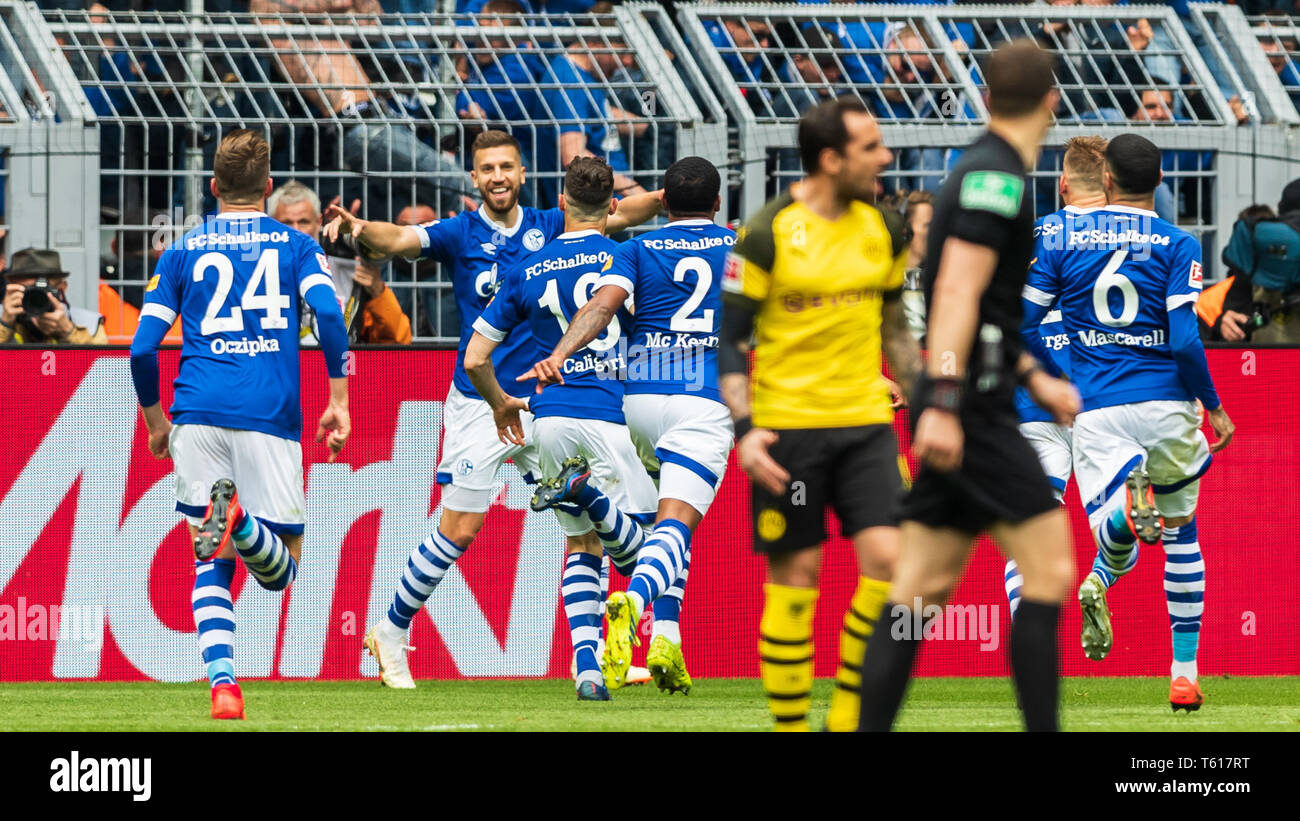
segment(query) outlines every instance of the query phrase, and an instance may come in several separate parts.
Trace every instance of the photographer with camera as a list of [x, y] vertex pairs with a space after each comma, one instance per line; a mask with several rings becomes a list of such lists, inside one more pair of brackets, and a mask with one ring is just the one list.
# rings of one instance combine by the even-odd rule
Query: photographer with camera
[[1218, 332], [1224, 341], [1300, 344], [1300, 182], [1298, 178], [1283, 189], [1275, 217], [1267, 207], [1252, 206], [1241, 213], [1222, 255], [1233, 281], [1220, 297], [1208, 290], [1201, 298], [1213, 297], [1213, 304], [1203, 307], [1198, 299], [1198, 312], [1205, 323]]
[[85, 344], [108, 345], [103, 317], [95, 312], [69, 306], [66, 295], [69, 273], [62, 269], [58, 253], [52, 250], [28, 248], [15, 253], [4, 273], [5, 286], [0, 313], [0, 343], [33, 344]]
[[[373, 344], [408, 344], [412, 341], [411, 321], [402, 311], [392, 291], [385, 283], [378, 265], [361, 257], [351, 235], [332, 242], [321, 236], [321, 209], [319, 196], [301, 182], [290, 181], [276, 189], [270, 196], [267, 204], [269, 215], [274, 219], [319, 241], [329, 260], [330, 270], [349, 334], [349, 341]], [[309, 310], [304, 310], [302, 344], [312, 344], [314, 340], [314, 319]]]

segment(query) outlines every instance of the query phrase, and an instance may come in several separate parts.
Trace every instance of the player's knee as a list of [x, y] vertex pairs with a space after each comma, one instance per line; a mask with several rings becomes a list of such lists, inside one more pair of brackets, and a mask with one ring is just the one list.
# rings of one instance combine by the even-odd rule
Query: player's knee
[[482, 527], [485, 519], [485, 514], [454, 511], [444, 509], [439, 525], [439, 532], [448, 539], [461, 548], [467, 548], [476, 536]]

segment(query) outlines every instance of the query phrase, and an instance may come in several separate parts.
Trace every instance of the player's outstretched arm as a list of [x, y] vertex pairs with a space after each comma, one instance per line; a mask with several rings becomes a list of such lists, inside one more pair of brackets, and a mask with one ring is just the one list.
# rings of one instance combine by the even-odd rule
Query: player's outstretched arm
[[644, 223], [657, 216], [663, 210], [663, 190], [640, 193], [628, 196], [619, 201], [615, 213], [608, 218], [605, 231], [607, 235], [616, 234], [630, 227]]
[[529, 409], [527, 403], [506, 393], [499, 384], [491, 358], [492, 353], [499, 343], [476, 330], [467, 345], [464, 362], [465, 371], [475, 388], [492, 409], [500, 440], [505, 444], [524, 445], [522, 425], [518, 412]]
[[338, 205], [331, 204], [324, 215], [325, 223], [321, 233], [332, 242], [336, 242], [341, 234], [355, 236], [362, 251], [371, 259], [399, 256], [409, 259], [419, 257], [421, 250], [420, 240], [415, 230], [408, 226], [400, 226], [392, 223], [364, 220]]
[[528, 371], [518, 377], [516, 381], [538, 380], [536, 392], [540, 394], [545, 386], [564, 383], [562, 371], [563, 363], [577, 351], [585, 347], [604, 331], [618, 310], [626, 301], [629, 295], [626, 290], [616, 285], [603, 285], [579, 311], [549, 357], [538, 362]]

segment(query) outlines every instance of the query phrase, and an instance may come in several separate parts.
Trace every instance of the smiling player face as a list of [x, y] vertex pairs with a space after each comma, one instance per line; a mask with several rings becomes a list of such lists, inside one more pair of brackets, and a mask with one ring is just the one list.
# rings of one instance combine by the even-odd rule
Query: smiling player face
[[525, 177], [525, 169], [518, 151], [509, 145], [482, 149], [475, 153], [475, 166], [470, 175], [490, 215], [497, 219], [512, 212], [517, 203]]
[[836, 177], [841, 194], [846, 198], [870, 202], [874, 200], [877, 176], [892, 162], [893, 156], [889, 149], [885, 147], [879, 126], [874, 118], [867, 114], [858, 112], [846, 112], [843, 118], [848, 135], [843, 154], [840, 169]]

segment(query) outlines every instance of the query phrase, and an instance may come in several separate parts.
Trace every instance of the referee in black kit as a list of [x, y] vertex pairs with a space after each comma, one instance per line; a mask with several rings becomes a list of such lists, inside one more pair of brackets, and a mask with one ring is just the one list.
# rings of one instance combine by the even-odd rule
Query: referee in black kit
[[1022, 599], [1011, 631], [1011, 666], [1027, 730], [1058, 730], [1058, 668], [1057, 629], [1061, 605], [1073, 581], [1074, 564], [1066, 519], [1033, 449], [1018, 431], [1013, 390], [1019, 382], [1062, 424], [1069, 424], [1080, 407], [1077, 392], [1067, 382], [1050, 377], [1020, 344], [1021, 295], [1033, 249], [1033, 208], [1025, 171], [1034, 167], [1058, 100], [1050, 56], [1028, 40], [1009, 43], [994, 51], [984, 67], [990, 115], [989, 131], [964, 153], [936, 198], [922, 275], [929, 307], [928, 362], [912, 403], [913, 449], [922, 466], [902, 509], [902, 546], [890, 599], [864, 656], [860, 730], [890, 730], [901, 704], [921, 637], [912, 618], [915, 606], [944, 605], [979, 534], [987, 530], [1024, 573]]

